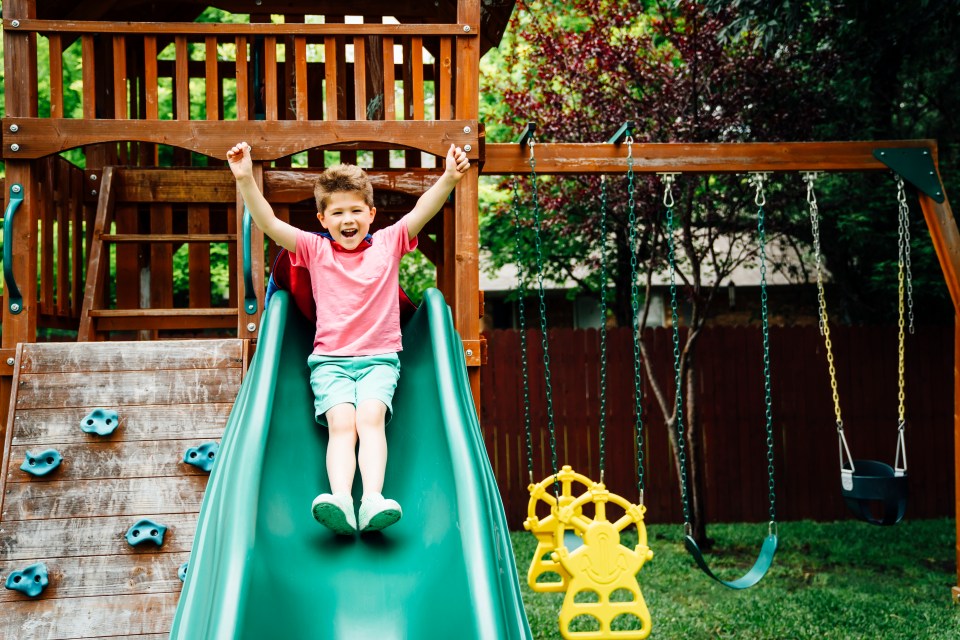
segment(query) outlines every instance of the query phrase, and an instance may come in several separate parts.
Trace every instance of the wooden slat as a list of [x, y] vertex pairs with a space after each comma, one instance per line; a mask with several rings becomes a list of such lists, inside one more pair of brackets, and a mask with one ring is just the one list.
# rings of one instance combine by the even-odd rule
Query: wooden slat
[[114, 186], [117, 202], [134, 203], [151, 203], [160, 201], [170, 203], [231, 203], [235, 201], [236, 193], [236, 184], [230, 170], [190, 168], [160, 169], [142, 169], [130, 167], [116, 168]]
[[326, 110], [324, 120], [329, 121], [334, 121], [338, 120], [337, 97], [338, 92], [337, 75], [337, 54], [336, 39], [332, 37], [328, 37], [324, 40], [325, 62], [324, 60], [325, 80], [325, 100]]
[[168, 633], [177, 606], [179, 592], [126, 596], [106, 599], [97, 597], [14, 602], [6, 604], [4, 616], [0, 617], [0, 637], [9, 638], [23, 637], [23, 628], [29, 628], [34, 637], [55, 640], [82, 637], [95, 637], [128, 633], [141, 634]]
[[383, 67], [384, 89], [384, 121], [392, 121], [396, 119], [395, 102], [395, 72], [394, 49], [394, 38], [390, 37], [383, 37]]
[[452, 92], [452, 85], [453, 57], [452, 50], [453, 42], [452, 38], [446, 37], [440, 38], [440, 56], [438, 62], [439, 69], [435, 92], [438, 97], [439, 119], [444, 120], [452, 119], [453, 115]]
[[63, 87], [62, 38], [59, 33], [50, 33], [48, 37], [50, 65], [50, 117], [55, 118], [60, 118], [64, 117]]
[[302, 37], [294, 37], [294, 46], [295, 80], [296, 102], [296, 120], [305, 122], [308, 118], [308, 88], [307, 45], [306, 38]]
[[81, 40], [82, 70], [82, 92], [83, 114], [85, 119], [96, 119], [95, 65], [94, 42], [92, 35], [82, 35]]
[[170, 340], [147, 343], [139, 342], [116, 342], [95, 344], [81, 343], [33, 343], [24, 346], [19, 365], [20, 372], [26, 374], [138, 371], [164, 369], [241, 368], [242, 342], [235, 339], [215, 340]]
[[[45, 442], [42, 446], [15, 446], [11, 448], [11, 475], [7, 480], [8, 487], [18, 483], [30, 483], [39, 484], [78, 480], [109, 479], [124, 479], [187, 475], [206, 476], [206, 472], [183, 461], [184, 453], [191, 447], [203, 444], [204, 440], [190, 439], [137, 442], [121, 442], [95, 441], [79, 444], [61, 444], [54, 441]], [[20, 469], [29, 450], [34, 455], [47, 448], [55, 448], [63, 457], [63, 462], [47, 476], [35, 477]]]
[[[96, 516], [114, 516], [130, 518], [119, 532], [120, 536], [145, 513], [198, 513], [208, 478], [195, 476], [183, 476], [170, 478], [102, 480], [36, 483], [12, 483], [6, 485], [3, 522], [6, 529], [16, 520], [42, 520]], [[155, 520], [162, 524], [168, 524], [162, 520]]]
[[[39, 238], [41, 247], [52, 247], [54, 236], [54, 190], [53, 177], [49, 171], [42, 170], [49, 164], [44, 161], [39, 172], [39, 189], [38, 193], [40, 230]], [[53, 312], [54, 282], [54, 257], [52, 251], [42, 251], [40, 258], [40, 290], [39, 309], [41, 313], [47, 314]]]
[[[116, 248], [116, 307], [132, 309], [140, 307], [141, 279], [141, 266], [140, 247], [127, 245]], [[136, 205], [126, 204], [118, 204], [115, 208], [114, 218], [116, 231], [122, 236], [131, 232], [136, 233], [139, 223], [139, 212]], [[104, 234], [99, 237], [100, 242], [105, 242], [109, 234]]]
[[[423, 41], [422, 37], [411, 37], [410, 55], [411, 59], [410, 61], [412, 90], [412, 116], [414, 120], [421, 121], [425, 119], [424, 98], [423, 67]], [[405, 84], [405, 94], [410, 85]]]
[[205, 39], [205, 90], [206, 120], [219, 120], [220, 91], [220, 78], [218, 69], [217, 48], [217, 40], [216, 36], [207, 36]]
[[236, 73], [236, 108], [238, 121], [244, 121], [249, 119], [249, 102], [250, 98], [249, 89], [249, 81], [247, 44], [248, 40], [246, 36], [238, 35], [235, 40], [236, 59], [235, 57]]
[[126, 119], [128, 115], [127, 78], [126, 51], [126, 38], [123, 36], [114, 36], [112, 44], [113, 48], [114, 70], [113, 84], [114, 104], [114, 117], [118, 119]]
[[145, 88], [146, 120], [159, 120], [159, 112], [158, 84], [157, 61], [157, 41], [156, 36], [146, 36], [144, 39], [144, 61], [145, 67], [144, 80]]
[[[208, 308], [212, 306], [211, 295], [210, 262], [211, 247], [192, 242], [188, 249], [189, 291], [189, 305], [193, 308]], [[204, 236], [208, 238], [216, 238], [216, 234], [209, 234], [210, 220], [210, 210], [208, 206], [188, 205], [188, 231], [191, 237], [198, 238]], [[223, 234], [224, 240], [211, 240], [209, 241], [236, 242], [236, 234]]]
[[143, 517], [168, 526], [163, 546], [158, 550], [165, 554], [189, 552], [193, 543], [197, 520], [197, 513], [188, 513], [144, 513], [133, 516], [107, 517], [58, 518], [14, 521], [6, 522], [0, 528], [0, 542], [3, 546], [3, 560], [18, 563], [49, 557], [72, 557], [114, 555], [138, 556], [157, 552], [158, 548], [152, 543], [133, 548], [126, 542], [124, 535], [131, 525]]
[[72, 196], [69, 201], [71, 228], [70, 259], [71, 275], [71, 316], [75, 318], [80, 316], [82, 304], [82, 293], [84, 286], [82, 275], [83, 261], [83, 217], [84, 209], [80, 197], [84, 176], [80, 171], [72, 171], [69, 183]]
[[[110, 442], [134, 442], [167, 439], [184, 439], [195, 438], [199, 441], [220, 440], [233, 404], [229, 402], [196, 404], [182, 403], [167, 405], [147, 405], [117, 407], [120, 425], [116, 431], [102, 440]], [[42, 449], [51, 444], [68, 445], [100, 441], [100, 437], [85, 433], [79, 428], [80, 422], [96, 406], [86, 406], [71, 408], [49, 408], [16, 411], [12, 425], [11, 445]]]
[[[110, 555], [67, 557], [47, 557], [30, 559], [28, 563], [42, 562], [47, 565], [50, 584], [43, 594], [43, 599], [54, 599], [99, 596], [120, 596], [152, 593], [179, 592], [182, 586], [177, 574], [181, 564], [189, 560], [189, 553], [184, 552], [168, 553], [140, 553], [133, 555]], [[26, 597], [12, 590], [2, 589], [0, 593], [0, 603], [29, 601]], [[0, 575], [8, 575], [12, 571], [23, 568], [25, 561], [0, 561]]]
[[365, 37], [354, 37], [353, 41], [354, 51], [354, 72], [355, 120], [367, 120], [367, 115], [366, 77], [367, 73], [366, 64]]
[[190, 243], [236, 242], [236, 234], [216, 234], [190, 233], [188, 234], [105, 234], [101, 237], [102, 241], [112, 243], [150, 243], [165, 242]]
[[278, 107], [277, 100], [278, 96], [276, 42], [276, 36], [266, 36], [264, 39], [264, 59], [265, 107], [267, 120], [278, 120]]
[[468, 40], [477, 40], [477, 25], [472, 25], [469, 32], [464, 31], [463, 24], [426, 24], [422, 23], [388, 24], [375, 23], [349, 24], [327, 22], [306, 24], [300, 23], [226, 23], [93, 21], [21, 19], [19, 28], [11, 27], [9, 18], [3, 21], [4, 28], [24, 32], [34, 31], [39, 32], [79, 33], [83, 34], [106, 33], [201, 36], [211, 35], [224, 36], [251, 36], [260, 35], [277, 37], [287, 35], [334, 36], [405, 35], [432, 36], [454, 36]]
[[[265, 170], [264, 175], [264, 192], [270, 203], [296, 203], [313, 197], [313, 185], [322, 171], [316, 170]], [[368, 172], [375, 191], [385, 190], [409, 194], [417, 197], [432, 186], [441, 174], [435, 169], [396, 169], [394, 170], [380, 170]]]
[[69, 261], [70, 257], [69, 248], [70, 224], [68, 216], [72, 198], [74, 194], [70, 191], [70, 173], [65, 163], [60, 162], [53, 158], [53, 171], [55, 175], [56, 193], [58, 197], [56, 201], [57, 235], [57, 289], [56, 312], [58, 316], [69, 317], [70, 289], [69, 276], [70, 272]]
[[[160, 308], [164, 309], [173, 307], [173, 249], [171, 244], [151, 244], [149, 250], [150, 285], [149, 307], [154, 308]], [[171, 234], [173, 225], [172, 216], [172, 206], [168, 203], [156, 203], [150, 207], [150, 232], [157, 234]]]
[[190, 105], [187, 38], [182, 35], [177, 35], [174, 39], [176, 68], [174, 82], [174, 94], [176, 102], [175, 111], [176, 120], [190, 120]]
[[170, 370], [131, 372], [105, 372], [92, 377], [89, 373], [29, 374], [20, 376], [21, 384], [17, 399], [17, 409], [52, 407], [74, 407], [87, 406], [92, 398], [96, 398], [100, 406], [119, 407], [134, 404], [164, 404], [181, 403], [228, 402], [235, 399], [240, 380], [240, 370], [199, 369], [195, 370]]
[[[335, 122], [315, 120], [304, 121], [209, 121], [133, 120], [128, 121], [33, 118], [4, 118], [5, 127], [15, 123], [20, 126], [21, 151], [16, 154], [22, 160], [42, 157], [74, 147], [113, 141], [134, 141], [167, 144], [175, 141], [179, 147], [213, 157], [221, 157], [238, 140], [246, 140], [252, 145], [254, 161], [267, 161], [294, 154], [321, 145], [329, 148], [350, 149], [378, 149], [405, 146], [443, 157], [451, 143], [461, 146], [472, 145], [468, 155], [473, 161], [479, 157], [477, 120], [407, 122], [395, 121], [353, 121]], [[470, 135], [463, 132], [463, 127], [470, 127]], [[3, 155], [8, 159], [12, 152], [5, 150]]]

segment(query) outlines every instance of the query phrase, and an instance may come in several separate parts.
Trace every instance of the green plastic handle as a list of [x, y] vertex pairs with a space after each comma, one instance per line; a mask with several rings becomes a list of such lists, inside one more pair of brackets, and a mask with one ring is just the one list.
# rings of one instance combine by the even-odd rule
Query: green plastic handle
[[251, 214], [245, 204], [243, 219], [243, 269], [244, 291], [244, 310], [249, 316], [257, 313], [258, 305], [253, 283], [251, 260], [252, 258], [251, 239]]
[[21, 313], [23, 306], [22, 296], [16, 282], [13, 271], [13, 229], [14, 215], [17, 209], [23, 201], [24, 197], [22, 185], [13, 183], [10, 188], [10, 192], [4, 217], [3, 232], [4, 243], [3, 252], [3, 268], [6, 294], [10, 313], [15, 315]]

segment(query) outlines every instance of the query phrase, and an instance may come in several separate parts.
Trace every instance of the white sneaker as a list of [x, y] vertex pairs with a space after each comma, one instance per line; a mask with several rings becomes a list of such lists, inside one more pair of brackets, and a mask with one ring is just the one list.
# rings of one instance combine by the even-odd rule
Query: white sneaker
[[371, 494], [363, 497], [359, 510], [359, 526], [361, 532], [379, 531], [397, 522], [402, 516], [401, 506], [394, 500], [385, 498], [379, 494]]
[[352, 535], [357, 532], [356, 518], [354, 514], [354, 506], [353, 499], [350, 495], [325, 493], [317, 496], [312, 504], [313, 518], [339, 535]]

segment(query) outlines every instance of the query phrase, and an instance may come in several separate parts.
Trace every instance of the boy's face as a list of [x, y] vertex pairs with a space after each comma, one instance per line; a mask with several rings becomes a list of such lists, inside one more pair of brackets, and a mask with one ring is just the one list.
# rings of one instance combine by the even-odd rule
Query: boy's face
[[317, 214], [318, 219], [323, 227], [331, 234], [333, 240], [348, 250], [356, 249], [368, 233], [375, 216], [376, 210], [366, 204], [361, 194], [357, 192], [335, 192], [330, 195], [325, 209]]

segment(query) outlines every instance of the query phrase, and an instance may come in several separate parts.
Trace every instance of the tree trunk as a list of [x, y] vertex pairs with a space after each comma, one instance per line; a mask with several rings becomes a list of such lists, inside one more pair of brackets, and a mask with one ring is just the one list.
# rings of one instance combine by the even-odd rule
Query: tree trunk
[[712, 546], [712, 540], [706, 536], [706, 494], [704, 478], [703, 443], [702, 427], [699, 418], [695, 381], [696, 359], [691, 351], [688, 355], [684, 384], [687, 428], [685, 434], [687, 452], [688, 482], [692, 536], [700, 548], [705, 550]]

